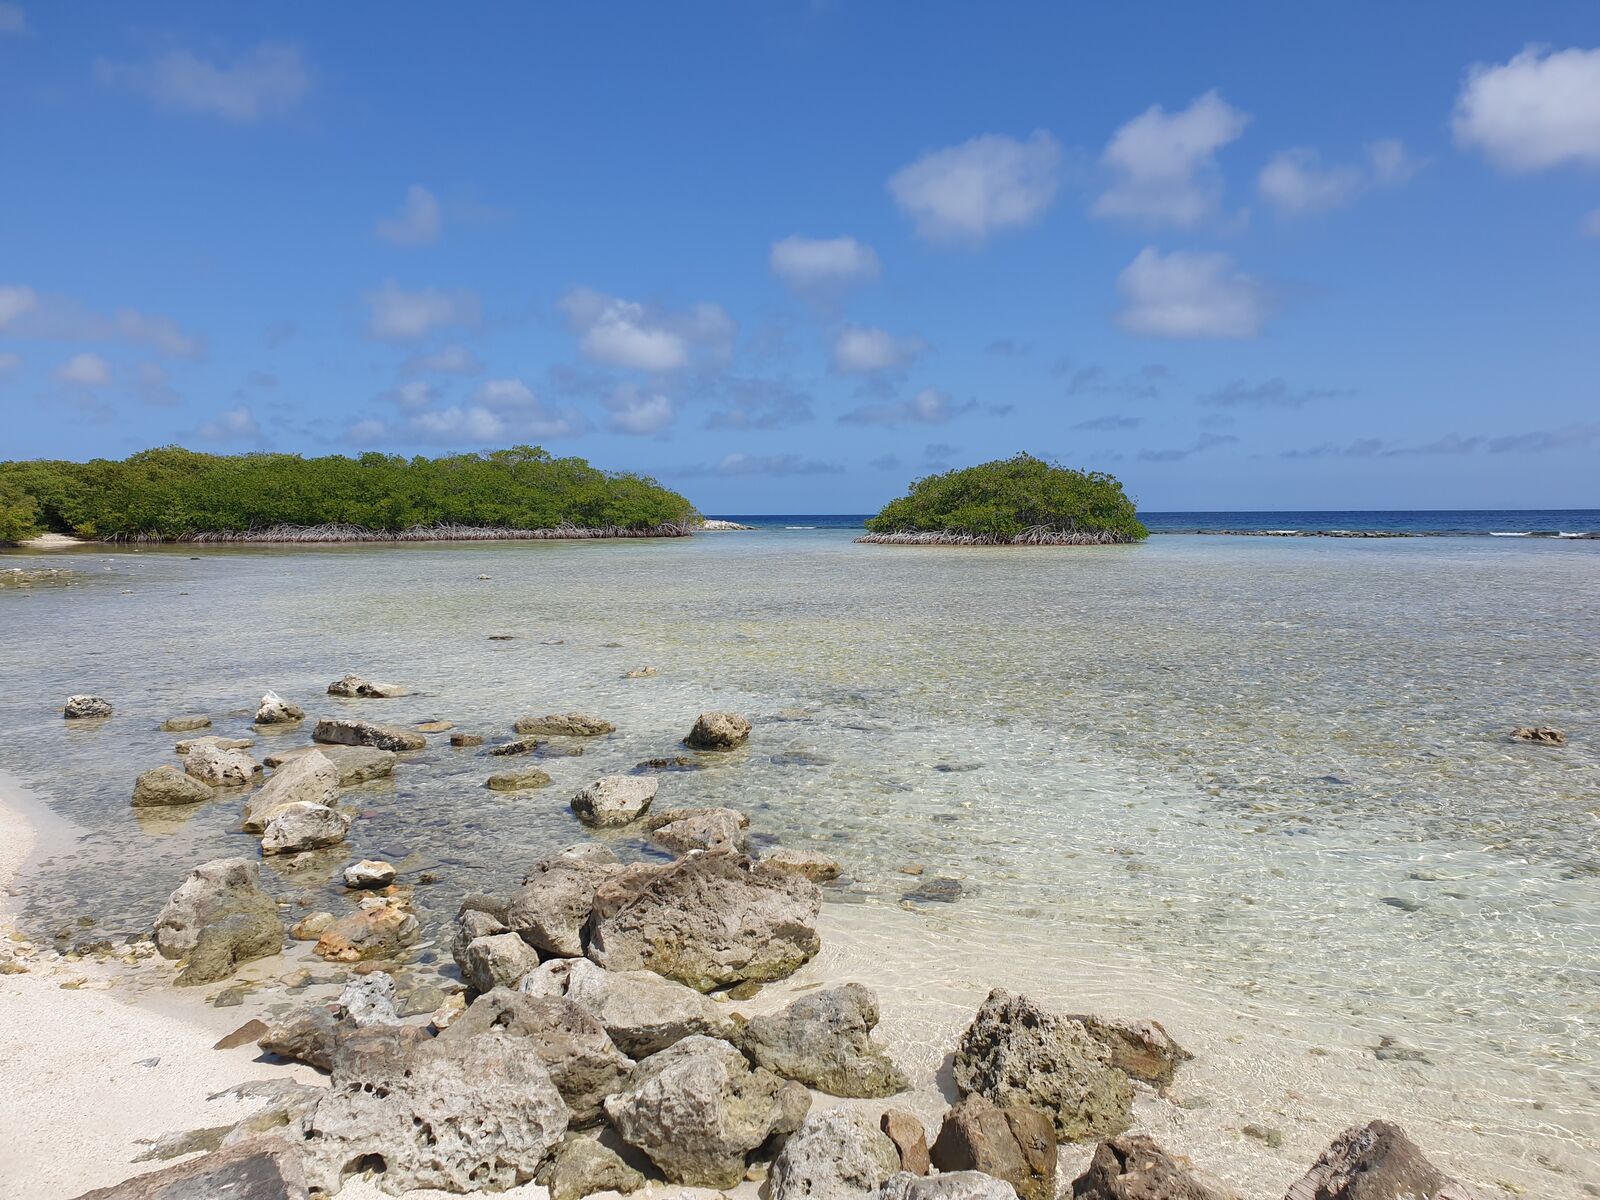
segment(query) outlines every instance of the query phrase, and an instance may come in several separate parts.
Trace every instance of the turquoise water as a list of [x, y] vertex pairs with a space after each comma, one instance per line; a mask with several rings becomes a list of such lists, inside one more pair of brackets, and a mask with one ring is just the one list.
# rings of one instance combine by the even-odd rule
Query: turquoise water
[[[1168, 512], [1140, 512], [1140, 518], [1154, 534], [1231, 531], [1280, 530], [1318, 531], [1351, 530], [1438, 536], [1600, 536], [1600, 509], [1562, 509], [1558, 510], [1360, 510]], [[763, 515], [724, 517], [737, 522], [773, 530], [824, 529], [859, 529], [869, 514]]]
[[[1406, 1076], [1404, 1118], [1549, 1195], [1573, 1195], [1600, 1153], [1600, 543], [1473, 538], [1359, 542], [1168, 536], [1140, 546], [1033, 551], [855, 546], [844, 528], [720, 534], [660, 543], [495, 544], [73, 553], [48, 560], [85, 571], [85, 586], [0, 594], [0, 763], [86, 831], [73, 853], [41, 865], [24, 918], [43, 930], [87, 914], [104, 930], [142, 930], [192, 863], [219, 853], [254, 852], [231, 801], [176, 815], [135, 814], [126, 804], [135, 774], [172, 757], [160, 720], [183, 711], [210, 713], [222, 734], [246, 730], [256, 698], [269, 687], [319, 713], [347, 712], [405, 724], [436, 718], [497, 736], [521, 713], [583, 709], [615, 720], [620, 730], [576, 758], [546, 760], [553, 788], [508, 799], [483, 790], [482, 779], [505, 763], [431, 741], [395, 778], [352, 793], [363, 809], [349, 848], [264, 872], [280, 890], [335, 907], [334, 871], [351, 857], [382, 856], [442, 880], [417, 892], [424, 922], [440, 928], [464, 890], [502, 889], [536, 856], [581, 837], [564, 800], [591, 777], [672, 752], [698, 710], [732, 707], [757, 722], [750, 749], [662, 780], [661, 804], [731, 804], [750, 812], [761, 838], [830, 851], [848, 867], [831, 900], [900, 918], [908, 862], [961, 884], [960, 898], [934, 912], [942, 947], [968, 945], [993, 980], [1014, 960], [1067, 981], [1100, 954], [1135, 962], [1151, 983], [1150, 1003], [1194, 1015], [1213, 1005]], [[415, 686], [419, 695], [392, 701], [333, 701], [321, 692], [347, 670]], [[119, 715], [92, 727], [60, 720], [61, 699], [80, 690], [109, 696]], [[1511, 744], [1508, 729], [1553, 723], [1572, 737], [1562, 751]], [[1389, 1036], [1430, 1061], [1380, 1065], [1364, 1050]], [[305, 740], [303, 730], [262, 739], [257, 751]], [[656, 679], [622, 678], [649, 663]]]

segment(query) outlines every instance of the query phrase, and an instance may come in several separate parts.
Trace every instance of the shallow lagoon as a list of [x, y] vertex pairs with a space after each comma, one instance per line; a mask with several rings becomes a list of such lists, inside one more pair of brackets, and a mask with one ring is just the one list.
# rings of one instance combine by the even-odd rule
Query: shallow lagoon
[[[686, 542], [438, 545], [366, 548], [81, 551], [48, 559], [86, 572], [85, 586], [0, 594], [0, 763], [85, 831], [73, 849], [40, 865], [25, 916], [44, 931], [90, 914], [104, 932], [143, 928], [190, 865], [220, 853], [252, 851], [227, 800], [181, 816], [135, 814], [126, 803], [136, 773], [171, 758], [165, 716], [207, 712], [221, 734], [247, 730], [255, 699], [269, 686], [317, 713], [349, 713], [404, 725], [439, 717], [494, 738], [523, 712], [592, 710], [620, 727], [577, 757], [544, 759], [553, 787], [507, 798], [481, 786], [509, 761], [451, 749], [440, 735], [387, 782], [350, 793], [364, 808], [348, 849], [265, 871], [287, 890], [335, 893], [329, 878], [349, 857], [380, 856], [441, 880], [417, 891], [419, 916], [439, 928], [464, 890], [502, 890], [531, 858], [582, 837], [564, 802], [588, 778], [672, 752], [698, 710], [732, 707], [757, 720], [752, 745], [699, 771], [663, 775], [659, 805], [727, 803], [749, 811], [760, 838], [828, 851], [846, 863], [828, 953], [904, 1001], [958, 1005], [990, 983], [1027, 984], [1063, 1008], [1128, 998], [1241, 1063], [1240, 1086], [1282, 1087], [1282, 1067], [1252, 1071], [1253, 1036], [1303, 1063], [1306, 1112], [1275, 1110], [1304, 1166], [1295, 1121], [1320, 1122], [1304, 1146], [1350, 1120], [1394, 1115], [1477, 1178], [1577, 1196], [1600, 1155], [1600, 544], [1470, 539], [1358, 543], [1170, 536], [1140, 546], [1026, 551], [855, 547], [844, 530], [707, 535]], [[420, 694], [393, 701], [337, 701], [321, 693], [346, 670], [413, 685]], [[59, 702], [79, 690], [106, 694], [119, 708], [111, 722], [67, 725]], [[1573, 743], [1561, 751], [1509, 744], [1505, 731], [1532, 722], [1567, 728]], [[954, 904], [902, 902], [902, 896], [936, 876], [961, 882]], [[309, 729], [260, 737], [255, 753], [305, 742]], [[1386, 1036], [1416, 1055], [1378, 1060], [1369, 1049]], [[649, 663], [657, 678], [622, 678]]]

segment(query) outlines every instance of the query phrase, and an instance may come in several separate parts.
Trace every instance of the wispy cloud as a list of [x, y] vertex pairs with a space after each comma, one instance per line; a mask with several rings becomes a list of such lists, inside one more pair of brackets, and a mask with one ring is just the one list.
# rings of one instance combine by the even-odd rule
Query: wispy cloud
[[1214, 448], [1238, 443], [1240, 439], [1234, 435], [1203, 433], [1187, 446], [1170, 448], [1140, 450], [1137, 455], [1138, 460], [1149, 462], [1168, 462], [1179, 461]]
[[126, 306], [107, 316], [68, 297], [40, 293], [23, 284], [0, 285], [0, 329], [10, 336], [76, 342], [124, 342], [147, 346], [171, 357], [193, 359], [204, 357], [207, 347], [205, 338], [184, 330], [172, 318]]
[[106, 360], [96, 354], [84, 352], [73, 356], [60, 365], [55, 372], [55, 378], [61, 382], [84, 387], [92, 387], [104, 385], [110, 381], [110, 370]]
[[423, 245], [437, 240], [442, 228], [442, 209], [436, 196], [427, 188], [414, 184], [409, 188], [402, 209], [395, 215], [378, 221], [374, 230], [377, 236], [398, 245]]
[[795, 454], [757, 455], [735, 452], [712, 464], [697, 464], [680, 467], [665, 473], [678, 476], [770, 476], [825, 475], [841, 473], [843, 469], [839, 464], [804, 458]]
[[1138, 428], [1142, 423], [1142, 418], [1117, 414], [1109, 414], [1078, 422], [1070, 427], [1077, 431], [1118, 431]]
[[406, 290], [391, 279], [364, 296], [369, 309], [368, 332], [375, 338], [391, 341], [416, 341], [438, 329], [476, 326], [481, 318], [480, 306], [476, 293], [465, 289], [446, 290], [430, 287]]
[[908, 401], [866, 405], [842, 414], [837, 420], [845, 424], [887, 426], [944, 424], [955, 417], [976, 409], [976, 402], [955, 403], [948, 394], [932, 388], [924, 388]]
[[1263, 199], [1282, 216], [1309, 216], [1338, 208], [1373, 187], [1396, 186], [1408, 181], [1421, 167], [1398, 139], [1385, 139], [1368, 146], [1368, 161], [1364, 164], [1323, 164], [1316, 149], [1302, 147], [1280, 152], [1262, 169], [1257, 178], [1257, 187]]
[[283, 114], [293, 109], [311, 89], [311, 74], [300, 51], [292, 45], [262, 43], [230, 60], [207, 60], [185, 49], [173, 49], [141, 63], [122, 63], [101, 59], [94, 66], [95, 79], [102, 85], [143, 95], [163, 108], [212, 116], [238, 123], [248, 123]]
[[906, 367], [927, 349], [926, 342], [914, 336], [896, 336], [878, 327], [848, 326], [835, 335], [832, 356], [834, 368], [840, 372], [864, 374]]
[[1233, 381], [1218, 390], [1198, 398], [1198, 404], [1223, 408], [1294, 409], [1319, 401], [1347, 397], [1354, 394], [1351, 389], [1333, 389], [1308, 387], [1292, 388], [1282, 377], [1274, 377], [1252, 385], [1241, 379]]
[[715, 391], [716, 401], [720, 406], [707, 415], [703, 426], [708, 429], [744, 429], [765, 430], [785, 428], [814, 420], [813, 401], [810, 393], [783, 380], [730, 376], [719, 379]]

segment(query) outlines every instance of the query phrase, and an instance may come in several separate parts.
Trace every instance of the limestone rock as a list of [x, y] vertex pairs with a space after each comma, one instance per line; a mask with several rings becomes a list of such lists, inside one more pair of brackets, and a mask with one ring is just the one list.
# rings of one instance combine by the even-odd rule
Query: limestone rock
[[624, 826], [644, 813], [657, 793], [658, 785], [656, 779], [614, 775], [600, 778], [572, 797], [570, 804], [573, 811], [584, 824], [604, 828]]
[[696, 850], [720, 853], [743, 850], [747, 840], [745, 831], [750, 823], [748, 816], [732, 808], [712, 807], [708, 808], [680, 808], [652, 814], [647, 822], [652, 842], [678, 855], [684, 855]]
[[282, 950], [283, 933], [281, 924], [275, 918], [269, 922], [251, 914], [233, 913], [201, 926], [194, 946], [189, 952], [186, 965], [173, 982], [178, 986], [192, 986], [208, 984], [230, 977], [240, 964], [277, 954]]
[[348, 674], [328, 686], [327, 695], [350, 698], [391, 698], [402, 697], [410, 693], [405, 687], [398, 685], [372, 682], [353, 674]]
[[621, 870], [613, 853], [603, 847], [595, 847], [601, 854], [567, 852], [536, 862], [523, 881], [522, 887], [509, 898], [504, 923], [542, 953], [577, 958], [585, 953], [583, 931], [593, 905], [595, 892], [601, 883]]
[[942, 1172], [979, 1171], [1011, 1183], [1022, 1200], [1054, 1200], [1057, 1163], [1057, 1142], [1050, 1117], [1040, 1109], [1024, 1106], [1001, 1108], [974, 1093], [947, 1112], [930, 1154], [932, 1164]]
[[699, 992], [649, 971], [607, 971], [584, 959], [574, 959], [565, 973], [564, 996], [595, 1016], [618, 1047], [636, 1059], [653, 1055], [692, 1035], [724, 1036], [731, 1031], [731, 1023], [722, 1008]]
[[377, 889], [386, 887], [395, 882], [397, 872], [391, 863], [381, 860], [364, 859], [348, 865], [343, 872], [343, 880], [346, 887], [352, 889]]
[[887, 1181], [879, 1194], [879, 1200], [1017, 1200], [1016, 1190], [1008, 1183], [977, 1171], [961, 1171], [922, 1177], [906, 1172], [899, 1172]]
[[876, 1194], [886, 1181], [901, 1168], [898, 1150], [868, 1113], [837, 1108], [810, 1115], [788, 1139], [770, 1170], [768, 1200], [851, 1200]]
[[538, 768], [526, 768], [521, 770], [496, 773], [489, 776], [485, 785], [488, 789], [499, 792], [513, 792], [538, 789], [549, 785], [552, 781], [548, 773]]
[[214, 744], [194, 745], [185, 757], [184, 769], [187, 774], [205, 783], [219, 787], [248, 786], [262, 771], [260, 764], [241, 750], [222, 748]]
[[341, 788], [352, 787], [374, 779], [392, 776], [397, 760], [395, 753], [373, 747], [324, 744], [278, 750], [264, 756], [263, 761], [266, 766], [277, 770], [297, 759], [315, 754], [321, 755], [331, 762], [337, 772], [337, 786]]
[[736, 1042], [756, 1064], [825, 1092], [842, 1097], [884, 1097], [906, 1089], [907, 1078], [870, 1036], [879, 1019], [878, 1005], [871, 991], [856, 982], [808, 994], [776, 1013], [753, 1017], [742, 1029]]
[[707, 712], [699, 715], [690, 733], [685, 739], [685, 744], [695, 749], [712, 750], [730, 749], [741, 745], [749, 738], [752, 727], [750, 722], [741, 715], [729, 712]]
[[81, 694], [70, 696], [67, 700], [63, 709], [63, 718], [71, 720], [111, 717], [113, 710], [111, 704], [103, 698], [92, 695]]
[[508, 932], [475, 938], [466, 946], [462, 971], [469, 984], [478, 992], [487, 992], [500, 987], [515, 987], [526, 974], [539, 965], [538, 954], [516, 933]]
[[531, 1042], [572, 1113], [574, 1124], [589, 1124], [601, 1119], [603, 1098], [625, 1089], [635, 1063], [617, 1049], [598, 1020], [585, 1010], [565, 998], [530, 996], [499, 986], [479, 996], [461, 1015], [453, 1020], [441, 1038], [476, 1037], [493, 1030]]
[[209, 785], [188, 775], [172, 766], [164, 764], [143, 773], [136, 780], [131, 802], [133, 807], [157, 807], [200, 803], [212, 799], [215, 793]]
[[264, 855], [295, 853], [336, 846], [345, 840], [352, 822], [349, 816], [325, 805], [311, 802], [296, 802], [276, 809], [262, 835], [261, 850]]
[[263, 1051], [325, 1071], [331, 1071], [335, 1048], [339, 1035], [339, 1020], [327, 1005], [303, 1005], [270, 1024], [268, 1030], [256, 1043]]
[[373, 972], [351, 979], [341, 992], [336, 1003], [339, 1010], [350, 1023], [359, 1028], [374, 1024], [397, 1025], [400, 1020], [396, 1007], [396, 991], [393, 977], [386, 972]]
[[160, 728], [164, 732], [189, 732], [210, 727], [212, 723], [209, 717], [201, 715], [188, 715], [169, 718], [163, 722]]
[[268, 691], [263, 696], [254, 717], [254, 723], [258, 725], [267, 725], [288, 724], [302, 720], [306, 714], [302, 708], [284, 700], [273, 691]]
[[508, 928], [500, 917], [504, 916], [504, 905], [499, 906], [499, 916], [468, 906], [467, 901], [474, 898], [469, 896], [462, 904], [457, 913], [456, 927], [451, 944], [452, 958], [465, 977], [467, 970], [467, 951], [473, 941], [483, 937], [506, 933]]
[[316, 941], [335, 921], [333, 914], [326, 911], [316, 911], [307, 914], [292, 926], [289, 935], [294, 941]]
[[1105, 1047], [1089, 1036], [1081, 1024], [1045, 1010], [1027, 998], [997, 988], [991, 992], [957, 1045], [954, 1061], [954, 1080], [964, 1094], [976, 1093], [1003, 1107], [1030, 1105], [1049, 1113], [1058, 1135], [1067, 1142], [1106, 1137], [1124, 1131], [1131, 1122], [1132, 1087], [1127, 1076], [1113, 1067]]
[[737, 855], [690, 855], [669, 865], [630, 865], [598, 887], [589, 925], [588, 956], [604, 968], [623, 971], [649, 969], [702, 991], [748, 980], [763, 982], [788, 976], [817, 952], [821, 944], [814, 925], [821, 904], [820, 891], [809, 881], [761, 866]]
[[931, 1164], [925, 1129], [920, 1118], [905, 1110], [889, 1109], [881, 1117], [881, 1128], [897, 1149], [901, 1170], [920, 1176], [928, 1174]]
[[778, 1096], [782, 1083], [765, 1069], [753, 1068], [735, 1048], [723, 1041], [696, 1035], [682, 1040], [637, 1065], [628, 1089], [605, 1100], [605, 1112], [624, 1141], [646, 1154], [670, 1183], [730, 1189], [743, 1178], [747, 1154], [765, 1142], [782, 1120]]
[[837, 879], [841, 873], [841, 867], [838, 861], [826, 855], [814, 851], [798, 850], [779, 847], [762, 853], [761, 862], [774, 869], [801, 876], [815, 882], [827, 882]]
[[1398, 1125], [1381, 1120], [1345, 1129], [1333, 1141], [1303, 1178], [1290, 1187], [1285, 1200], [1475, 1200], [1476, 1192], [1439, 1171]]
[[77, 1200], [208, 1200], [225, 1197], [229, 1200], [310, 1200], [305, 1177], [297, 1156], [279, 1139], [253, 1138], [171, 1166], [82, 1194]]
[[452, 747], [463, 748], [475, 747], [483, 745], [485, 739], [480, 735], [464, 732], [456, 732], [451, 735], [449, 742]]
[[1153, 1020], [1104, 1017], [1091, 1014], [1076, 1014], [1065, 1018], [1082, 1024], [1087, 1033], [1106, 1048], [1113, 1066], [1134, 1078], [1158, 1087], [1172, 1083], [1177, 1066], [1194, 1056], [1178, 1044], [1159, 1022]]
[[616, 726], [610, 722], [594, 716], [578, 713], [566, 713], [522, 717], [515, 722], [513, 728], [518, 735], [590, 737], [605, 735], [615, 731]]
[[169, 899], [157, 919], [154, 939], [161, 955], [172, 960], [193, 954], [205, 929], [214, 925], [226, 932], [225, 944], [233, 948], [232, 962], [240, 962], [277, 953], [282, 944], [283, 929], [273, 899], [260, 888], [258, 864], [252, 860], [240, 857], [212, 860], [198, 866]]
[[1567, 737], [1564, 731], [1550, 727], [1520, 727], [1513, 730], [1510, 735], [1513, 740], [1534, 744], [1557, 747], [1566, 746]]
[[180, 740], [175, 745], [175, 752], [182, 757], [198, 747], [209, 746], [225, 750], [242, 750], [251, 748], [256, 744], [253, 738], [229, 738], [216, 735], [205, 735], [200, 737]]
[[355, 746], [367, 746], [394, 752], [420, 750], [426, 747], [426, 736], [413, 731], [350, 718], [323, 718], [318, 721], [311, 736], [316, 743]]
[[629, 1166], [614, 1152], [589, 1136], [569, 1135], [535, 1179], [548, 1190], [549, 1200], [579, 1200], [594, 1193], [607, 1191], [629, 1194], [644, 1186], [644, 1176]]
[[410, 913], [395, 907], [385, 906], [371, 909], [364, 909], [336, 920], [320, 937], [313, 950], [318, 956], [328, 961], [353, 962], [395, 956], [417, 939], [419, 928], [416, 918]]
[[1224, 1186], [1197, 1173], [1187, 1159], [1166, 1153], [1148, 1134], [1124, 1134], [1100, 1143], [1087, 1170], [1072, 1183], [1073, 1200], [1234, 1200], [1233, 1193]]
[[246, 832], [258, 833], [264, 831], [274, 816], [288, 806], [299, 803], [309, 803], [321, 806], [331, 806], [337, 795], [339, 773], [330, 759], [318, 750], [313, 749], [308, 753], [296, 756], [284, 762], [245, 803], [243, 827]]

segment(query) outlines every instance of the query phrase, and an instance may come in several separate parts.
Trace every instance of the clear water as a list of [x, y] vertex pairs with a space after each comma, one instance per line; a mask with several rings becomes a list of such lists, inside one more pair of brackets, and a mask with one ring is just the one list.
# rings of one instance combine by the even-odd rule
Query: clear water
[[[87, 572], [86, 586], [0, 594], [0, 763], [87, 832], [30, 881], [26, 919], [44, 931], [88, 913], [106, 930], [144, 928], [193, 862], [253, 850], [230, 800], [176, 815], [136, 813], [126, 803], [136, 773], [171, 758], [163, 717], [208, 712], [220, 733], [246, 732], [255, 700], [269, 687], [319, 713], [350, 712], [403, 725], [438, 717], [496, 736], [520, 713], [582, 709], [620, 726], [580, 757], [545, 760], [555, 786], [512, 798], [485, 791], [482, 780], [504, 764], [434, 739], [390, 781], [365, 786], [350, 848], [265, 872], [283, 891], [339, 906], [332, 873], [351, 857], [381, 856], [442, 880], [417, 892], [422, 917], [439, 929], [464, 891], [504, 889], [532, 858], [582, 836], [564, 801], [589, 778], [672, 752], [698, 710], [734, 708], [756, 719], [752, 745], [698, 772], [663, 775], [659, 804], [732, 804], [750, 813], [761, 838], [833, 852], [849, 874], [830, 894], [848, 962], [881, 965], [908, 1002], [940, 993], [934, 974], [960, 972], [965, 1005], [988, 984], [1024, 979], [1066, 1008], [1125, 979], [1143, 1007], [1242, 1068], [1236, 1084], [1261, 1088], [1301, 1163], [1339, 1126], [1380, 1114], [1403, 1120], [1478, 1174], [1549, 1196], [1583, 1195], [1600, 1149], [1600, 542], [1474, 538], [1358, 542], [1170, 536], [1140, 546], [1034, 551], [855, 546], [838, 526], [643, 543], [498, 544], [53, 555]], [[334, 701], [321, 692], [347, 670], [419, 689], [400, 701]], [[909, 862], [962, 884], [955, 904], [902, 907]], [[63, 723], [58, 707], [74, 691], [111, 697], [119, 715], [107, 723]], [[1512, 744], [1506, 731], [1522, 724], [1556, 724], [1572, 739], [1561, 751]], [[1384, 1036], [1429, 1060], [1381, 1063], [1369, 1051]], [[302, 731], [262, 737], [257, 750], [306, 740]], [[655, 679], [622, 678], [651, 663]]]
[[[1140, 518], [1154, 534], [1236, 531], [1367, 531], [1434, 536], [1561, 536], [1600, 535], [1600, 509], [1558, 510], [1411, 510], [1140, 512]], [[869, 514], [782, 515], [764, 514], [724, 517], [766, 530], [860, 529]]]

